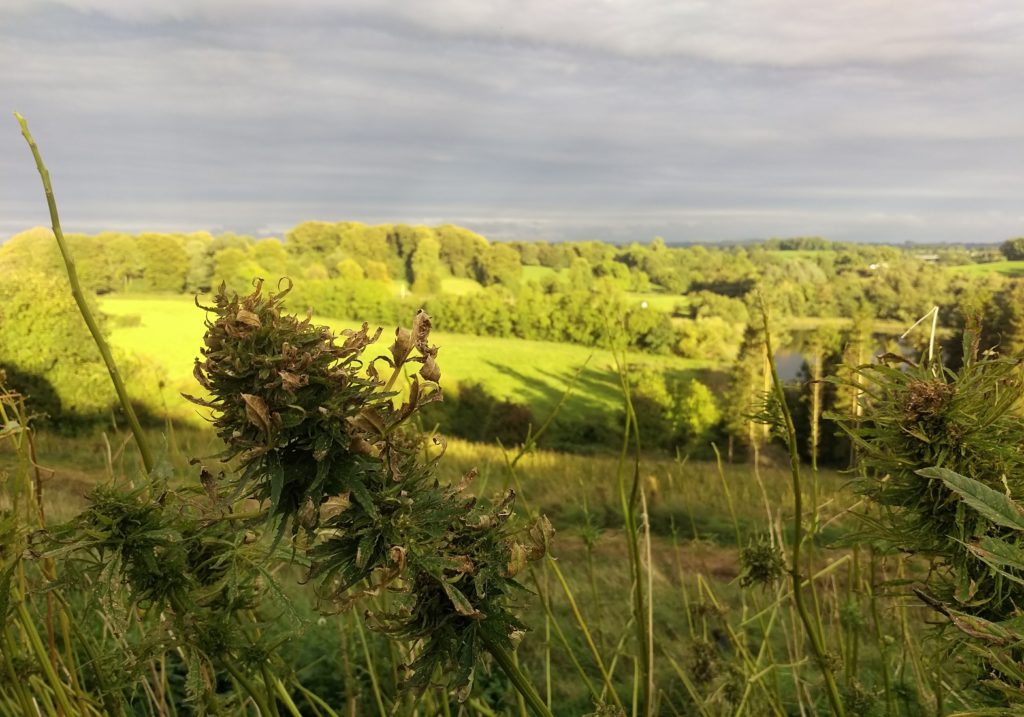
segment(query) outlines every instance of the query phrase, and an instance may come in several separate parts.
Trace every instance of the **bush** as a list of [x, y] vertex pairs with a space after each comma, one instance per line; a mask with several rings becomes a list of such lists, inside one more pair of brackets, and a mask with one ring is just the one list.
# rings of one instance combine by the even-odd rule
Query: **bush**
[[677, 321], [676, 328], [678, 339], [676, 345], [676, 352], [686, 358], [697, 358], [730, 362], [735, 359], [743, 339], [743, 325], [733, 324], [717, 316]]
[[439, 426], [441, 433], [477, 442], [492, 442], [499, 441], [506, 446], [521, 444], [525, 441], [534, 419], [529, 407], [506, 400], [499, 399], [489, 393], [480, 383], [459, 383], [457, 393], [447, 394], [442, 402], [425, 407], [423, 414], [424, 427], [429, 429], [435, 425]]
[[112, 407], [114, 397], [106, 370], [99, 353], [71, 295], [66, 279], [52, 278], [41, 273], [21, 272], [7, 278], [0, 286], [0, 365], [8, 368], [14, 382], [27, 379], [28, 384], [18, 385], [28, 393], [38, 392], [36, 399], [47, 403], [46, 411], [55, 410], [54, 418], [71, 414], [80, 416], [106, 412]]
[[1000, 245], [1000, 250], [1007, 260], [1024, 260], [1024, 238], [1016, 238], [1007, 240]]

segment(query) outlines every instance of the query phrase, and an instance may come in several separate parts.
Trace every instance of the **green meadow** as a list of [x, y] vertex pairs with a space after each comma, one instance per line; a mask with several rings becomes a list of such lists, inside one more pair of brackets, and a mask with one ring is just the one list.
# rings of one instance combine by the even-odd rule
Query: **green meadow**
[[[440, 347], [439, 359], [443, 385], [450, 390], [462, 383], [481, 383], [495, 397], [529, 405], [537, 418], [543, 418], [556, 406], [571, 383], [574, 388], [559, 412], [568, 421], [596, 412], [606, 413], [622, 409], [622, 393], [614, 356], [607, 350], [572, 344], [434, 332], [431, 339]], [[204, 313], [190, 297], [108, 296], [98, 301], [102, 311], [112, 317], [111, 341], [115, 347], [156, 363], [173, 391], [163, 392], [169, 409], [178, 416], [196, 416], [190, 405], [175, 393], [198, 390], [191, 373], [204, 333]], [[625, 358], [631, 367], [649, 367], [671, 377], [685, 377], [717, 368], [713, 362], [630, 352]], [[340, 318], [314, 317], [337, 331], [360, 325], [354, 321]], [[378, 350], [385, 352], [394, 327], [384, 327]]]
[[997, 274], [1013, 278], [1024, 277], [1024, 260], [1005, 260], [985, 263], [976, 263], [954, 266], [950, 270], [958, 273], [962, 273], [970, 275]]

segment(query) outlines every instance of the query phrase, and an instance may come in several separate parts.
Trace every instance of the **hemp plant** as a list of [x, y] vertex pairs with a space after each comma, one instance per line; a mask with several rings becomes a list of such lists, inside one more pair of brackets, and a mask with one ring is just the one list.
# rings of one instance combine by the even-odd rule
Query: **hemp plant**
[[955, 371], [945, 368], [936, 355], [917, 363], [892, 355], [880, 356], [880, 363], [858, 367], [855, 372], [863, 391], [860, 412], [835, 417], [857, 447], [859, 475], [853, 487], [877, 508], [865, 521], [865, 531], [879, 546], [928, 561], [929, 571], [912, 590], [924, 604], [941, 613], [956, 631], [945, 630], [947, 649], [973, 659], [974, 674], [964, 688], [986, 691], [988, 703], [1009, 709], [1005, 714], [1018, 714], [1024, 703], [1024, 670], [1020, 665], [1020, 645], [1024, 643], [1024, 630], [1020, 625], [1020, 607], [1024, 602], [1024, 423], [1021, 416], [1024, 380], [1019, 359], [979, 351], [977, 326], [969, 326], [964, 338], [962, 367]]
[[[225, 479], [234, 496], [255, 500], [280, 537], [289, 529], [303, 551], [324, 612], [347, 608], [362, 597], [388, 590], [398, 594], [398, 606], [384, 613], [367, 615], [370, 625], [395, 638], [415, 643], [406, 684], [423, 690], [440, 677], [466, 697], [482, 654], [489, 652], [538, 714], [549, 712], [508, 655], [526, 628], [511, 613], [512, 597], [524, 590], [514, 579], [530, 560], [542, 558], [554, 531], [544, 517], [519, 530], [512, 521], [515, 492], [510, 490], [494, 505], [466, 494], [474, 474], [453, 486], [438, 483], [435, 464], [444, 455], [444, 442], [417, 432], [411, 420], [422, 407], [441, 398], [436, 347], [429, 344], [430, 318], [420, 310], [409, 329], [398, 328], [388, 353], [366, 360], [367, 349], [381, 336], [364, 325], [335, 337], [328, 328], [283, 312], [283, 302], [291, 287], [266, 295], [259, 280], [251, 294], [242, 298], [220, 289], [209, 311], [203, 359], [196, 364], [195, 375], [210, 397], [191, 399], [213, 410], [213, 423], [227, 447], [224, 458], [238, 460], [239, 472]], [[412, 371], [406, 392], [397, 390], [398, 378]]]

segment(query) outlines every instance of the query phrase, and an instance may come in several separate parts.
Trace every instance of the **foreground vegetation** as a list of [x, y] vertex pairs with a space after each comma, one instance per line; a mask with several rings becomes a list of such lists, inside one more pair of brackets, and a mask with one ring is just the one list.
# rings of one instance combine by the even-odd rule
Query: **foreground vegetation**
[[[484, 497], [516, 487], [522, 518], [545, 513], [560, 530], [549, 557], [520, 574], [532, 592], [516, 600], [518, 619], [530, 628], [516, 650], [519, 669], [552, 714], [574, 715], [600, 708], [609, 714], [784, 714], [828, 711], [826, 684], [784, 572], [792, 564], [836, 684], [837, 714], [972, 714], [974, 707], [1007, 699], [988, 685], [1015, 684], [1004, 672], [978, 683], [993, 636], [1005, 642], [1013, 623], [994, 619], [989, 606], [974, 616], [961, 612], [989, 589], [978, 569], [994, 563], [996, 584], [1015, 574], [1012, 552], [960, 554], [972, 572], [973, 598], [928, 585], [956, 575], [954, 560], [930, 572], [916, 555], [932, 555], [937, 548], [903, 526], [864, 542], [848, 509], [863, 510], [836, 475], [810, 473], [800, 495], [808, 507], [801, 522], [795, 514], [792, 475], [778, 452], [776, 468], [720, 465], [645, 457], [625, 466], [617, 459], [529, 451], [516, 453], [456, 441], [435, 464], [440, 484], [458, 483], [474, 466], [480, 469], [472, 491]], [[215, 563], [239, 572], [219, 588], [243, 589], [247, 565], [276, 589], [247, 604], [255, 621], [225, 645], [183, 643], [185, 633], [166, 634], [185, 610], [153, 603], [154, 578], [129, 572], [127, 584], [108, 570], [90, 575], [85, 555], [114, 514], [131, 507], [131, 529], [151, 531], [118, 538], [168, 558], [189, 513], [218, 495], [214, 475], [189, 463], [189, 457], [216, 451], [216, 439], [205, 431], [145, 435], [166, 445], [150, 478], [126, 435], [86, 461], [90, 438], [31, 434], [20, 397], [4, 393], [6, 488], [12, 512], [26, 528], [49, 516], [49, 531], [33, 535], [31, 553], [8, 553], [15, 622], [8, 627], [8, 673], [28, 675], [29, 692], [5, 691], [8, 712], [18, 715], [23, 697], [47, 714], [46, 702], [65, 714], [235, 712], [250, 709], [265, 714], [510, 714], [527, 707], [497, 663], [475, 670], [472, 690], [451, 691], [438, 676], [423, 693], [409, 692], [402, 668], [418, 653], [392, 647], [383, 633], [362, 628], [353, 613], [323, 614], [324, 603], [293, 582], [307, 571], [274, 548], [276, 528], [258, 535], [283, 498], [216, 508], [196, 525], [231, 527], [242, 541], [223, 544], [238, 555]], [[1016, 511], [972, 486], [1019, 460], [1009, 412], [1021, 391], [1009, 390], [1014, 363], [969, 363], [963, 374], [942, 378], [923, 367], [903, 376], [867, 368], [863, 375], [894, 403], [875, 403], [852, 428], [866, 424], [863, 494], [897, 509], [895, 526], [938, 515], [919, 503], [912, 480], [903, 484], [901, 503], [877, 495], [875, 471], [893, 471], [884, 461], [906, 456], [908, 468], [946, 460], [948, 492], [935, 494], [943, 503], [962, 493], [964, 502], [946, 513], [971, 534], [985, 536], [993, 519], [1003, 545]], [[925, 612], [937, 606], [983, 650], [979, 654], [962, 638], [944, 641], [954, 660], [926, 645]], [[79, 483], [35, 473], [31, 452], [54, 452], [77, 475]], [[405, 599], [404, 590], [361, 596], [362, 609], [385, 615]], [[639, 622], [647, 631], [639, 637], [629, 535], [640, 550], [640, 580], [646, 591]], [[639, 469], [639, 502], [633, 531], [619, 493]], [[69, 626], [88, 624], [98, 608], [112, 620], [104, 631], [87, 635]], [[905, 600], [907, 579], [913, 580], [932, 607], [912, 607]], [[148, 504], [174, 522], [146, 528], [141, 510]], [[939, 447], [952, 437], [973, 447], [957, 459]], [[916, 535], [903, 554], [884, 547], [902, 535]], [[31, 676], [38, 660], [51, 660], [56, 674]], [[915, 431], [878, 432], [891, 419]], [[127, 661], [137, 672], [98, 668]], [[258, 414], [242, 419], [257, 433]], [[200, 663], [180, 658], [199, 649]], [[63, 684], [60, 674], [76, 674], [76, 682]], [[799, 544], [805, 556], [790, 563]], [[301, 521], [294, 539], [303, 546]], [[209, 606], [197, 603], [199, 620]], [[992, 389], [1006, 397], [992, 402]]]

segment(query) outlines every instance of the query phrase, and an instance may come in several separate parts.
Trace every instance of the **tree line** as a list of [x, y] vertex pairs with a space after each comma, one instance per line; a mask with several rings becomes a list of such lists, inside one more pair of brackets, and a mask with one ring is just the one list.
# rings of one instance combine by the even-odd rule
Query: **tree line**
[[[614, 245], [601, 242], [493, 242], [460, 226], [367, 225], [354, 222], [303, 222], [278, 239], [203, 232], [69, 234], [81, 281], [93, 293], [205, 293], [224, 282], [232, 291], [247, 292], [254, 277], [293, 279], [292, 306], [328, 316], [396, 325], [421, 307], [430, 312], [439, 331], [608, 346], [717, 361], [728, 376], [708, 408], [705, 387], [648, 377], [637, 378], [638, 413], [665, 449], [688, 448], [711, 438], [754, 447], [758, 440], [744, 417], [757, 388], [757, 301], [766, 301], [776, 319], [850, 317], [898, 321], [907, 326], [938, 305], [941, 324], [956, 336], [965, 324], [965, 306], [984, 318], [983, 341], [1006, 352], [1024, 349], [1024, 287], [999, 275], [949, 271], [947, 264], [963, 261], [962, 249], [927, 256], [892, 246], [846, 244], [810, 237], [728, 246], [671, 246], [658, 237], [645, 244]], [[49, 230], [35, 229], [16, 235], [0, 247], [0, 364], [15, 374], [45, 376], [66, 412], [84, 414], [101, 410], [91, 386], [103, 380], [102, 371], [90, 363], [87, 338], [46, 317], [70, 310], [62, 297], [59, 258]], [[615, 434], [615, 420], [598, 425], [566, 428], [567, 443]], [[837, 364], [852, 340], [848, 333], [816, 348], [824, 364]], [[507, 410], [521, 418], [496, 424], [525, 425], [522, 407]], [[465, 294], [443, 288], [450, 279], [462, 280]], [[687, 415], [701, 415], [700, 426], [686, 425]], [[1003, 244], [1007, 258], [1020, 239]], [[472, 415], [462, 423], [480, 428]], [[57, 327], [48, 333], [36, 327]]]

